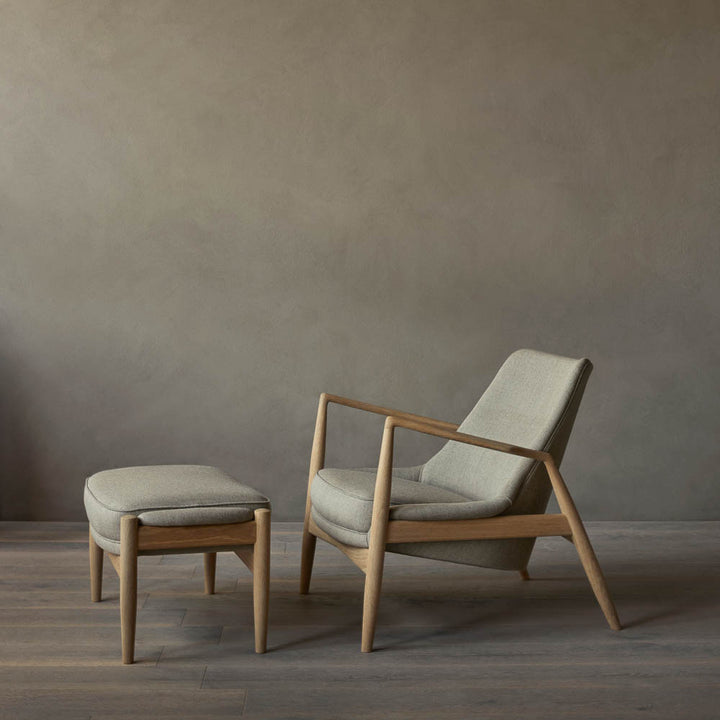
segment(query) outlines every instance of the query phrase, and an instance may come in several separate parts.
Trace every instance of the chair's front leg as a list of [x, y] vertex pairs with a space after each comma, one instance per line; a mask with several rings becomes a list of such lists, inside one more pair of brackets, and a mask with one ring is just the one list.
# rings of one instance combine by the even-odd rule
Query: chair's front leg
[[96, 543], [92, 535], [92, 531], [89, 531], [89, 557], [91, 585], [91, 602], [100, 602], [102, 598], [102, 578], [104, 551]]
[[394, 422], [389, 417], [385, 423], [374, 496], [367, 567], [364, 594], [361, 651], [372, 652], [381, 589], [389, 514], [393, 453]]
[[205, 594], [215, 594], [215, 581], [216, 575], [217, 555], [216, 551], [211, 553], [204, 553], [204, 590]]
[[120, 597], [122, 648], [122, 660], [124, 664], [132, 664], [134, 660], [134, 653], [137, 606], [137, 563], [138, 541], [138, 520], [136, 516], [126, 515], [121, 518], [120, 561]]
[[308, 594], [316, 545], [316, 537], [310, 533], [309, 528], [312, 508], [311, 497], [311, 488], [314, 477], [324, 464], [326, 440], [327, 412], [328, 397], [323, 393], [320, 397], [312, 449], [307, 492], [305, 513], [302, 539], [300, 585], [299, 594]]
[[266, 652], [268, 617], [270, 565], [271, 529], [271, 511], [267, 509], [259, 509], [254, 512], [256, 525], [256, 538], [253, 550], [253, 584], [255, 647], [256, 653], [262, 653]]

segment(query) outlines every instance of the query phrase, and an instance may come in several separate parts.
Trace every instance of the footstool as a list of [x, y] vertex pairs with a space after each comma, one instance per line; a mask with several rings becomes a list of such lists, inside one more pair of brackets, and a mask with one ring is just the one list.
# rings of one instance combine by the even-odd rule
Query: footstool
[[101, 595], [103, 558], [106, 553], [120, 579], [122, 658], [124, 664], [133, 663], [137, 606], [137, 556], [177, 553], [204, 553], [205, 594], [214, 594], [216, 553], [222, 551], [234, 551], [253, 574], [255, 649], [258, 654], [266, 650], [270, 549], [270, 502], [265, 496], [214, 467], [193, 465], [160, 465], [114, 469], [96, 473], [85, 481], [84, 502], [90, 526], [89, 549], [92, 602], [100, 602]]

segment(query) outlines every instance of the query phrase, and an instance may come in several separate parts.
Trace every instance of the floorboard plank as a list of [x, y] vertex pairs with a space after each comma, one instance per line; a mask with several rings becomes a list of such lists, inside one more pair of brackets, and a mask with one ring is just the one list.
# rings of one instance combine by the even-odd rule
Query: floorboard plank
[[232, 554], [218, 557], [218, 594], [206, 597], [202, 591], [202, 554], [141, 557], [139, 562], [138, 664], [123, 667], [120, 662], [118, 579], [106, 563], [103, 603], [90, 603], [86, 523], [0, 523], [0, 717], [14, 720], [163, 718], [364, 719], [466, 720], [471, 717], [598, 720], [633, 718], [715, 720], [720, 702], [720, 566], [716, 563], [720, 523], [591, 523], [587, 525], [626, 629], [617, 634], [607, 628], [571, 544], [557, 539], [539, 540], [530, 565], [531, 582], [521, 582], [516, 575], [389, 554], [378, 620], [376, 653], [359, 653], [363, 575], [334, 548], [319, 542], [310, 595], [297, 595], [301, 533], [299, 523], [274, 523], [268, 653], [254, 654], [251, 576]]

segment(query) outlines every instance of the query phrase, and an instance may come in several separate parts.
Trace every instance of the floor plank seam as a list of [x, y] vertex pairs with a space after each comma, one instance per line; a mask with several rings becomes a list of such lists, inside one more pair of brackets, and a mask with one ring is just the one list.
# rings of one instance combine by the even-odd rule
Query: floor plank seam
[[165, 646], [162, 646], [159, 654], [158, 654], [154, 664], [154, 667], [158, 667], [159, 664], [165, 650], [167, 646], [163, 645]]

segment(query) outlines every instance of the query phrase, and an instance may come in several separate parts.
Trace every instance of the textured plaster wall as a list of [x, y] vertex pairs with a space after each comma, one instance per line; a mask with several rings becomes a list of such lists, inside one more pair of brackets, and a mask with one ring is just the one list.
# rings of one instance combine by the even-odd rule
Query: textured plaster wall
[[[569, 484], [586, 518], [719, 518], [720, 433], [720, 3], [688, 0], [530, 2], [423, 0], [346, 1], [5, 0], [0, 6], [0, 518], [81, 520], [83, 478], [97, 469], [143, 463], [191, 462], [217, 464], [271, 494], [278, 520], [301, 518], [317, 396], [323, 389], [451, 420], [462, 419], [508, 353], [521, 346], [592, 359], [596, 366], [564, 465]], [[371, 465], [376, 459], [382, 424], [376, 420], [333, 408], [328, 462]], [[399, 433], [398, 463], [422, 462], [437, 445]]]

